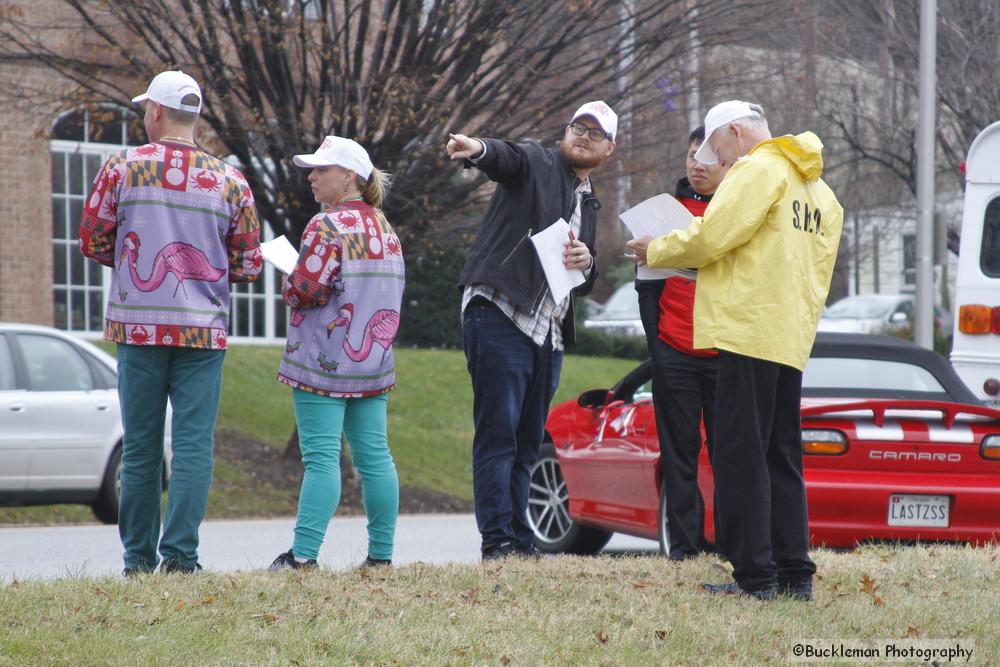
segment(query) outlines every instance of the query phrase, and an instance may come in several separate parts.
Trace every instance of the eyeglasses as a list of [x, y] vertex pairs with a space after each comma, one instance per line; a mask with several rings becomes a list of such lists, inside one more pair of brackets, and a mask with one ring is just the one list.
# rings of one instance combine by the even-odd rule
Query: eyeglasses
[[579, 122], [573, 121], [568, 126], [573, 133], [578, 136], [588, 135], [589, 139], [595, 142], [600, 142], [606, 139], [611, 139], [610, 135], [603, 130], [598, 128], [591, 128]]

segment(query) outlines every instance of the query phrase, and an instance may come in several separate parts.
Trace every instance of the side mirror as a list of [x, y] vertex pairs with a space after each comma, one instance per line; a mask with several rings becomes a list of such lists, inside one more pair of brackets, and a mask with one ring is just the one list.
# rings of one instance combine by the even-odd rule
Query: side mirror
[[578, 396], [577, 402], [580, 407], [592, 409], [596, 409], [604, 407], [613, 395], [611, 391], [606, 389], [592, 389], [584, 392]]
[[909, 318], [907, 317], [906, 313], [902, 312], [894, 312], [890, 318], [890, 322], [896, 324], [901, 324], [907, 322]]

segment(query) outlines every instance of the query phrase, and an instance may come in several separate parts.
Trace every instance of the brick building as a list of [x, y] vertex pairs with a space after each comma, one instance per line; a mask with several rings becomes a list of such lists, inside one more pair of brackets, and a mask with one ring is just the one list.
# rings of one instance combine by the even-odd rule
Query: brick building
[[[137, 109], [112, 105], [85, 108], [75, 104], [43, 109], [30, 103], [32, 98], [66, 85], [50, 68], [17, 62], [0, 62], [0, 89], [24, 91], [21, 101], [5, 105], [0, 127], [0, 321], [36, 323], [101, 337], [110, 270], [85, 260], [77, 249], [77, 232], [84, 200], [105, 158], [125, 145], [140, 145], [147, 141]], [[273, 342], [284, 337], [286, 311], [279, 298], [280, 278], [270, 269], [257, 284], [234, 286], [230, 326], [233, 337]], [[135, 94], [142, 92], [143, 84], [138, 84]], [[133, 84], [122, 84], [130, 90]]]

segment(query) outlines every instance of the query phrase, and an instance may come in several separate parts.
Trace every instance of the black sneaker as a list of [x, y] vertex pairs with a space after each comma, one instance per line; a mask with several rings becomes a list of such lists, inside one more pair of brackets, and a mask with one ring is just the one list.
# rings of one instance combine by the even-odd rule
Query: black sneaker
[[268, 568], [268, 571], [279, 571], [285, 569], [312, 569], [318, 567], [317, 561], [314, 559], [307, 560], [306, 562], [300, 562], [296, 561], [291, 549], [275, 558]]
[[144, 561], [140, 561], [138, 564], [133, 566], [125, 565], [121, 575], [125, 578], [131, 578], [151, 573], [155, 571], [155, 565], [151, 566]]
[[514, 555], [525, 559], [536, 560], [541, 560], [544, 556], [543, 552], [539, 551], [533, 544], [526, 547], [518, 545], [514, 547]]
[[200, 563], [196, 563], [192, 566], [186, 566], [182, 564], [177, 560], [168, 558], [163, 560], [160, 565], [159, 570], [160, 574], [172, 574], [176, 573], [183, 574], [188, 574], [203, 573], [203, 568]]
[[483, 546], [481, 553], [481, 560], [484, 562], [504, 559], [514, 553], [514, 547], [512, 541], [503, 541], [501, 542]]
[[391, 559], [377, 559], [367, 555], [366, 558], [359, 567], [363, 569], [383, 567], [391, 567], [392, 563]]
[[778, 594], [791, 597], [795, 600], [805, 602], [811, 602], [813, 599], [813, 583], [812, 578], [796, 582], [785, 582], [779, 583], [778, 590]]
[[748, 591], [741, 588], [734, 580], [724, 584], [703, 583], [702, 588], [713, 594], [721, 594], [738, 595], [750, 597], [761, 600], [772, 600], [777, 596], [778, 592], [777, 585], [773, 584], [768, 585], [758, 590], [752, 591]]

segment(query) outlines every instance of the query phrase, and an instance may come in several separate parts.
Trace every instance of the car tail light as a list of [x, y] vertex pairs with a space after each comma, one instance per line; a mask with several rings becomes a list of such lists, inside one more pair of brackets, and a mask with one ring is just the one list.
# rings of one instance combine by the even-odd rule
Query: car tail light
[[990, 378], [985, 380], [983, 385], [983, 389], [986, 394], [992, 396], [996, 396], [1000, 391], [1000, 382], [995, 378]]
[[959, 312], [959, 331], [968, 334], [1000, 334], [1000, 307], [991, 307], [979, 304], [961, 305]]
[[983, 439], [980, 450], [982, 458], [990, 460], [1000, 461], [1000, 435], [988, 435]]
[[803, 453], [809, 455], [841, 455], [847, 452], [848, 446], [846, 437], [840, 431], [816, 429], [807, 429], [802, 431]]

